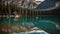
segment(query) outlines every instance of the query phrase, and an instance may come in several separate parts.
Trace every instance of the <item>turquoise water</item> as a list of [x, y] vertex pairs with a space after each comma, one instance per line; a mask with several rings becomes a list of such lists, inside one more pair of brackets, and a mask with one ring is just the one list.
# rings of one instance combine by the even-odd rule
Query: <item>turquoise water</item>
[[20, 18], [16, 19], [14, 17], [6, 18], [8, 17], [1, 18], [1, 22], [5, 23], [6, 25], [8, 23], [14, 25], [12, 24], [16, 24], [20, 25], [22, 23], [32, 23], [37, 27], [42, 29], [51, 34], [59, 34], [60, 32], [57, 30], [56, 25], [57, 24], [59, 24], [60, 26], [60, 17], [59, 16], [55, 16], [51, 15], [53, 16], [49, 15], [51, 16], [44, 15], [46, 16], [42, 15], [44, 16], [21, 16]]

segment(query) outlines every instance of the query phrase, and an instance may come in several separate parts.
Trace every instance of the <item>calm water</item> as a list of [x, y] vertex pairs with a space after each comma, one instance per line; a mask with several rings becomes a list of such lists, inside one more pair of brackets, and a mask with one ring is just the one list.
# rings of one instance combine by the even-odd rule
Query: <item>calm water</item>
[[[25, 17], [27, 16], [21, 16], [20, 18], [16, 19], [14, 17], [6, 18], [8, 17], [2, 18], [1, 17], [1, 22], [5, 23], [6, 25], [8, 23], [14, 25], [12, 24], [16, 24], [20, 25], [22, 23], [29, 23], [29, 24], [32, 23], [37, 27], [42, 29], [46, 31], [51, 34], [55, 34], [60, 33], [58, 29], [57, 31], [56, 24], [59, 24], [60, 26], [60, 17], [58, 16], [52, 16], [54, 15], [50, 16], [52, 15], [48, 16], [46, 15], [44, 16], [31, 16]], [[28, 24], [26, 25], [30, 26]]]

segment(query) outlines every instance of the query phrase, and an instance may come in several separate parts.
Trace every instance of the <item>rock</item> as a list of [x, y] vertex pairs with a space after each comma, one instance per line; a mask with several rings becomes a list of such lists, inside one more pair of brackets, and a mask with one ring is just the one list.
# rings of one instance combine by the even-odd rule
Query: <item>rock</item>
[[12, 26], [12, 30], [17, 32], [21, 30], [20, 29], [19, 26], [15, 25], [16, 26]]
[[39, 30], [39, 28], [38, 27], [35, 27], [31, 28], [31, 30]]

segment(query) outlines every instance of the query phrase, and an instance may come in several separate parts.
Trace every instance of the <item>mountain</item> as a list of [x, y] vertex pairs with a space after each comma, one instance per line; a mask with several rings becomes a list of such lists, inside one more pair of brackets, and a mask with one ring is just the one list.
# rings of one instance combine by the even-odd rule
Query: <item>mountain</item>
[[10, 0], [6, 1], [6, 0], [4, 2], [5, 5], [7, 5], [7, 3], [13, 5], [17, 5], [19, 7], [32, 9], [35, 8], [45, 0]]

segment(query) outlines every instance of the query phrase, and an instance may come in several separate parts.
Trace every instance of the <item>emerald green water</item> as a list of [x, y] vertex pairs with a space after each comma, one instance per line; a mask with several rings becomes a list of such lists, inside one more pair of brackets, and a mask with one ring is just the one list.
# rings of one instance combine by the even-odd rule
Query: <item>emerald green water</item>
[[51, 16], [52, 15], [48, 16], [44, 15], [46, 16], [42, 15], [44, 16], [21, 16], [20, 18], [16, 19], [13, 17], [8, 17], [10, 18], [5, 17], [1, 18], [1, 22], [7, 24], [8, 23], [9, 24], [13, 24], [11, 25], [16, 24], [20, 25], [22, 23], [30, 23], [31, 22], [32, 23], [37, 27], [42, 29], [51, 34], [60, 34], [60, 31], [56, 28], [56, 24], [59, 24], [60, 26], [60, 17], [58, 16], [54, 16], [53, 15]]

